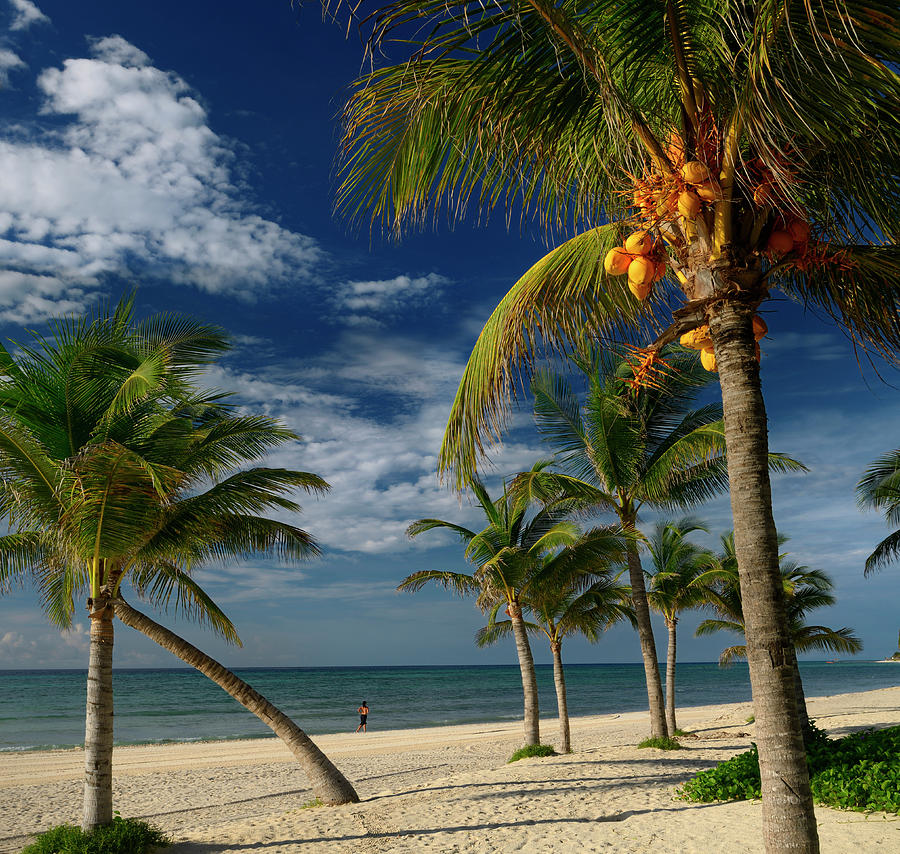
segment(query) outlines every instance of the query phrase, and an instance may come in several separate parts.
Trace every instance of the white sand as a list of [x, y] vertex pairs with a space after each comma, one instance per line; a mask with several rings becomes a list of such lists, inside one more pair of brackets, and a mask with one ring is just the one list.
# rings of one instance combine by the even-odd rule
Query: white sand
[[[476, 725], [316, 737], [316, 741], [355, 784], [363, 802], [342, 807], [302, 809], [312, 797], [299, 766], [277, 739], [119, 748], [114, 752], [115, 808], [124, 815], [146, 817], [178, 840], [171, 854], [210, 854], [251, 850], [275, 854], [466, 852], [485, 854], [522, 851], [556, 854], [563, 852], [761, 852], [759, 802], [688, 804], [674, 798], [674, 789], [694, 773], [747, 748], [752, 734], [749, 703], [682, 709], [678, 725], [697, 734], [678, 753], [635, 748], [648, 729], [646, 713], [572, 719], [573, 754], [504, 764], [521, 740], [521, 725]], [[29, 834], [62, 822], [79, 823], [83, 753], [79, 750], [0, 754], [0, 852], [18, 852]], [[900, 816], [868, 814], [816, 808], [824, 854], [900, 851]], [[900, 724], [900, 687], [809, 700], [810, 715], [831, 734]], [[542, 721], [544, 742], [556, 740], [556, 720]]]

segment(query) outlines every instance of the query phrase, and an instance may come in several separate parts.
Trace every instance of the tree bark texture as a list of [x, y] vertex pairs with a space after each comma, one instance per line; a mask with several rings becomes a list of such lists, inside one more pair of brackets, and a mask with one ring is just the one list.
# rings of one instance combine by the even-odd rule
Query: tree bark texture
[[524, 746], [540, 745], [538, 691], [534, 663], [520, 606], [516, 603], [509, 603], [509, 613], [513, 631], [521, 674], [524, 702]]
[[806, 742], [810, 733], [810, 728], [811, 724], [808, 714], [805, 697], [805, 693], [799, 668], [799, 664], [796, 658], [796, 652], [795, 652], [793, 672], [793, 676], [798, 714], [804, 734], [804, 741]]
[[736, 556], [738, 565], [762, 782], [763, 838], [767, 854], [793, 853], [818, 854], [819, 846], [794, 683], [795, 656], [787, 623], [767, 463], [768, 446], [766, 412], [762, 395], [751, 324], [754, 306], [730, 299], [713, 307], [710, 322], [720, 377]]
[[560, 752], [566, 754], [571, 752], [570, 735], [570, 730], [565, 679], [561, 655], [561, 641], [555, 641], [550, 643], [553, 656], [554, 679], [559, 717], [560, 739]]
[[104, 599], [90, 615], [90, 638], [85, 727], [85, 778], [84, 783], [82, 829], [88, 831], [111, 822], [113, 818], [112, 805], [113, 703], [112, 668], [114, 636], [112, 608], [106, 607]]
[[285, 742], [306, 773], [314, 795], [325, 804], [332, 805], [358, 802], [359, 798], [353, 786], [306, 734], [289, 718], [250, 686], [226, 668], [188, 642], [131, 607], [120, 598], [113, 602], [116, 616], [126, 625], [140, 632], [205, 675], [225, 690], [229, 695], [254, 714]]
[[[632, 592], [631, 597], [636, 617], [645, 673], [651, 724], [651, 738], [663, 738], [669, 735], [666, 722], [662, 685], [641, 561], [636, 545], [629, 544], [627, 555], [627, 561]], [[623, 527], [634, 531], [636, 520], [632, 517], [623, 519]]]
[[677, 618], [665, 620], [668, 632], [668, 643], [666, 665], [666, 718], [669, 735], [673, 737], [677, 728], [675, 712], [675, 686], [676, 664], [676, 634]]

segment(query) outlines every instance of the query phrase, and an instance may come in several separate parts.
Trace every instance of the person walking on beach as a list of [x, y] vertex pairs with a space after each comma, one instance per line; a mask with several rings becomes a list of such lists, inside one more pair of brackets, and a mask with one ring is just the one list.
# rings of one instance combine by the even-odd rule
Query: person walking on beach
[[363, 732], [367, 732], [367, 717], [369, 710], [365, 699], [357, 710], [360, 716], [360, 723], [356, 730], [357, 734], [361, 728]]

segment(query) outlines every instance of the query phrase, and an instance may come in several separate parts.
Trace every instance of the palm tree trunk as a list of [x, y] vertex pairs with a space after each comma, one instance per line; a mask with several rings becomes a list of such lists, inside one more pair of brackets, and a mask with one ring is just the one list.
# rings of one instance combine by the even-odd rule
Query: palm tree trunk
[[514, 636], [522, 680], [524, 701], [524, 745], [528, 746], [540, 744], [539, 721], [539, 706], [537, 684], [534, 664], [520, 607], [518, 603], [510, 603], [508, 608]]
[[666, 718], [669, 735], [673, 737], [677, 728], [675, 714], [675, 683], [676, 661], [676, 632], [677, 618], [666, 619], [666, 624], [668, 631], [668, 642], [666, 666]]
[[753, 697], [762, 784], [763, 835], [766, 852], [818, 854], [819, 846], [794, 686], [794, 654], [785, 611], [767, 461], [767, 423], [751, 326], [754, 306], [726, 300], [714, 306], [710, 319], [721, 383], [729, 480], [735, 544], [743, 606], [747, 651]]
[[113, 613], [105, 597], [95, 603], [89, 600], [90, 618], [90, 641], [85, 728], [85, 772], [82, 829], [87, 831], [112, 822], [113, 691], [112, 684], [112, 667], [114, 638]]
[[223, 666], [185, 640], [131, 607], [119, 597], [113, 603], [115, 614], [126, 625], [137, 630], [205, 675], [221, 687], [232, 697], [255, 715], [283, 740], [300, 763], [308, 777], [314, 795], [326, 804], [333, 805], [358, 802], [359, 798], [353, 786], [301, 729], [290, 719], [249, 685]]
[[553, 641], [550, 646], [553, 655], [554, 677], [559, 718], [560, 736], [560, 752], [566, 754], [571, 752], [570, 737], [570, 727], [567, 706], [567, 699], [565, 679], [561, 655], [561, 641]]
[[811, 723], [809, 719], [804, 690], [798, 662], [795, 651], [793, 671], [793, 676], [794, 686], [797, 702], [797, 711], [804, 734], [804, 743], [808, 744], [811, 733]]
[[[668, 736], [662, 686], [641, 560], [635, 544], [629, 544], [627, 554], [630, 583], [632, 591], [631, 597], [636, 618], [644, 666], [650, 714], [651, 730], [651, 738], [663, 738]], [[636, 518], [632, 515], [622, 519], [624, 528], [635, 531]]]

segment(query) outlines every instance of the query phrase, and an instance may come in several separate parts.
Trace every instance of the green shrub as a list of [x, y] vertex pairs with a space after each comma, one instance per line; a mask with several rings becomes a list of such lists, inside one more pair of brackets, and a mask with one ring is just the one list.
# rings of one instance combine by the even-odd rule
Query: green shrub
[[543, 757], [557, 755], [554, 749], [551, 745], [527, 745], [515, 751], [509, 759], [508, 764], [524, 758], [535, 757]]
[[135, 819], [126, 819], [116, 816], [111, 824], [99, 827], [85, 834], [79, 827], [68, 825], [60, 825], [38, 835], [35, 841], [24, 849], [20, 854], [145, 854], [154, 848], [170, 845], [171, 841], [159, 830], [142, 821]]
[[637, 748], [654, 748], [664, 750], [673, 750], [682, 749], [682, 745], [677, 741], [670, 737], [656, 737], [646, 739], [639, 744]]
[[[811, 788], [815, 802], [834, 807], [864, 811], [878, 810], [900, 815], [900, 726], [877, 731], [859, 732], [838, 740], [829, 739], [812, 725], [807, 748]], [[752, 749], [693, 777], [677, 793], [685, 800], [706, 802], [716, 800], [760, 798], [760, 780], [757, 754], [755, 744]]]

